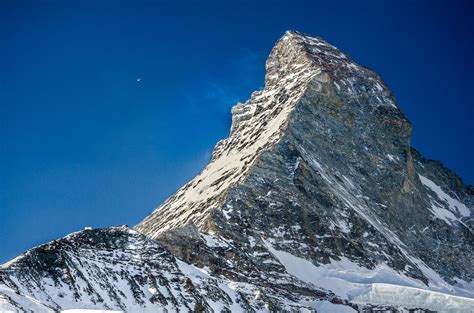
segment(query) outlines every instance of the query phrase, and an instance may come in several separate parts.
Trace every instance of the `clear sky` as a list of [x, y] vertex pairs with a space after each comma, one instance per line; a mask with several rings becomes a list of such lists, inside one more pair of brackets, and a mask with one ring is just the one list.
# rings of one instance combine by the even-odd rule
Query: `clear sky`
[[471, 1], [273, 1], [266, 2], [250, 1], [186, 2], [132, 1], [38, 1], [2, 0], [0, 4], [0, 264], [29, 248], [88, 226], [134, 225], [147, 215], [168, 196], [199, 172], [208, 160], [214, 144], [228, 133], [231, 119], [230, 108], [238, 101], [245, 101], [251, 93], [263, 86], [265, 60], [275, 42], [288, 28], [320, 36], [350, 55], [358, 62], [376, 71], [394, 92], [400, 106], [414, 125], [412, 144], [429, 158], [441, 160], [460, 175], [466, 183], [474, 183], [473, 140], [474, 9]]

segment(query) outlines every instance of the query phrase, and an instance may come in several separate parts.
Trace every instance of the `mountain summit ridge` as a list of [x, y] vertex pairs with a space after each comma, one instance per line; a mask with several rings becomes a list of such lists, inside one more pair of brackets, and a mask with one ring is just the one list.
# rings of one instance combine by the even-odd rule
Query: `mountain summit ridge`
[[474, 221], [473, 217], [474, 193], [451, 171], [440, 164], [426, 159], [410, 145], [412, 126], [397, 106], [395, 98], [380, 77], [323, 40], [296, 31], [287, 31], [274, 46], [266, 63], [265, 88], [253, 93], [249, 100], [232, 108], [232, 123], [229, 137], [217, 143], [210, 162], [201, 173], [170, 197], [132, 230], [126, 227], [86, 230], [36, 248], [0, 268], [0, 308], [49, 312], [75, 308], [123, 310], [129, 312], [163, 311], [240, 312], [368, 312], [375, 309], [399, 311], [418, 308], [420, 312], [470, 312], [474, 304]]
[[[359, 64], [348, 55], [319, 37], [315, 37], [298, 31], [287, 31], [281, 39], [276, 43], [269, 56], [266, 62], [266, 70], [265, 85], [270, 84], [282, 77], [277, 73], [285, 72], [286, 68], [285, 64], [293, 63], [293, 57], [305, 57], [317, 67], [328, 74], [337, 88], [347, 88], [351, 94], [355, 94], [359, 91], [355, 85], [356, 80], [365, 78], [368, 82], [373, 84], [372, 88], [369, 92], [379, 93], [378, 104], [384, 103], [396, 107], [392, 93], [379, 76], [370, 69], [364, 66]], [[287, 50], [289, 46], [297, 47], [298, 53], [293, 56], [280, 52]], [[363, 78], [360, 74], [366, 75]], [[290, 76], [293, 71], [289, 71]], [[384, 98], [389, 98], [391, 102]]]

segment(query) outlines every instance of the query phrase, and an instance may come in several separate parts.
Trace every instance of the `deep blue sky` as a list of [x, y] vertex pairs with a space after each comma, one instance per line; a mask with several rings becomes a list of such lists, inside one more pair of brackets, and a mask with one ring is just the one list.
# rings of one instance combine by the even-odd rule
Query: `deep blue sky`
[[467, 183], [474, 183], [473, 128], [474, 22], [472, 1], [381, 1], [243, 2], [189, 3], [167, 4], [156, 1], [32, 1], [2, 0], [0, 7], [0, 262], [10, 259], [28, 248], [90, 225], [94, 227], [137, 223], [173, 192], [195, 175], [207, 162], [215, 142], [227, 135], [230, 125], [230, 108], [238, 101], [245, 101], [253, 91], [263, 86], [264, 62], [274, 43], [288, 29], [299, 30], [322, 37], [381, 75], [397, 97], [399, 105], [414, 125], [412, 144], [429, 158], [441, 160], [460, 175]]

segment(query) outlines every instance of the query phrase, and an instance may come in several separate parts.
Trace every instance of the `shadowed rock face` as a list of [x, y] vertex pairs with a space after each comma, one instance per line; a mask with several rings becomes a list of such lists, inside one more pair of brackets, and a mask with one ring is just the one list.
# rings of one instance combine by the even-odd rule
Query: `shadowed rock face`
[[333, 46], [320, 39], [297, 32], [287, 32], [275, 45], [266, 63], [265, 88], [252, 94], [248, 102], [234, 106], [230, 136], [216, 145], [211, 161], [204, 171], [182, 188], [136, 227], [137, 232], [122, 227], [79, 233], [37, 248], [0, 269], [0, 309], [3, 302], [14, 307], [44, 306], [44, 310], [87, 307], [141, 311], [162, 309], [184, 311], [295, 311], [310, 310], [347, 312], [382, 307], [396, 311], [402, 307], [453, 312], [469, 312], [474, 300], [439, 295], [433, 291], [473, 298], [474, 241], [472, 213], [474, 190], [439, 162], [427, 160], [410, 146], [411, 126], [383, 81], [373, 72], [359, 65]]

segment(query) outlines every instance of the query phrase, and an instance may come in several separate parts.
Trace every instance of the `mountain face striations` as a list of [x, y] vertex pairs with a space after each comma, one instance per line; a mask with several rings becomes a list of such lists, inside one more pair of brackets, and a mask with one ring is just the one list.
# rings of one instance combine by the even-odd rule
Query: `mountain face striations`
[[426, 159], [410, 145], [411, 124], [400, 110], [391, 92], [378, 76], [323, 40], [297, 32], [286, 32], [273, 49], [266, 63], [265, 88], [253, 93], [248, 101], [233, 107], [230, 137], [217, 143], [210, 162], [200, 174], [167, 200], [133, 229], [124, 226], [78, 232], [30, 250], [0, 267], [0, 311], [54, 312], [71, 309], [100, 309], [133, 312], [373, 312], [380, 310], [395, 312], [474, 312], [474, 189], [439, 162]]

